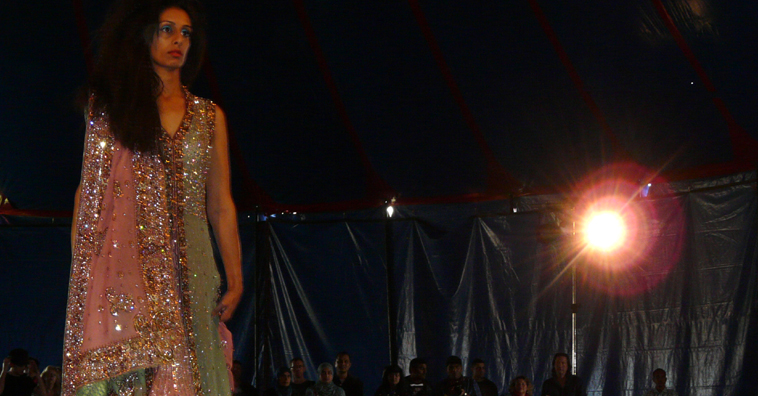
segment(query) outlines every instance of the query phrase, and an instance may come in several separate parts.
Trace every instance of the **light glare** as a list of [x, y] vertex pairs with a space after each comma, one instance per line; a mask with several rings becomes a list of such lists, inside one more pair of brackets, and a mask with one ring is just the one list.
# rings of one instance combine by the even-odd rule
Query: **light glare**
[[591, 216], [586, 228], [585, 233], [586, 242], [593, 247], [608, 252], [618, 247], [623, 243], [626, 232], [623, 220], [617, 213], [607, 211], [597, 213]]

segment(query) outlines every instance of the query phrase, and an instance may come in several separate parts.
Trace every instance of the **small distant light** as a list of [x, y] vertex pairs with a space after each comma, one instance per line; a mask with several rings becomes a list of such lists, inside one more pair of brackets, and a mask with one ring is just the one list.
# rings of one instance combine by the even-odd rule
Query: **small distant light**
[[106, 142], [105, 141], [101, 141], [99, 145], [100, 145], [101, 148], [104, 148], [106, 146]]
[[517, 213], [518, 212], [518, 208], [513, 208], [513, 213]]
[[271, 214], [271, 216], [269, 217], [275, 218], [276, 216], [276, 214]]
[[691, 85], [694, 85], [694, 82], [691, 82]]
[[649, 190], [652, 185], [653, 184], [649, 183], [643, 187], [640, 192], [641, 197], [645, 198], [646, 197], [649, 195]]
[[394, 213], [394, 209], [392, 205], [388, 206], [386, 210], [389, 217], [392, 217]]
[[295, 215], [298, 213], [296, 212], [291, 213], [294, 215]]
[[122, 330], [121, 326], [118, 324], [115, 326], [115, 330], [120, 331]]

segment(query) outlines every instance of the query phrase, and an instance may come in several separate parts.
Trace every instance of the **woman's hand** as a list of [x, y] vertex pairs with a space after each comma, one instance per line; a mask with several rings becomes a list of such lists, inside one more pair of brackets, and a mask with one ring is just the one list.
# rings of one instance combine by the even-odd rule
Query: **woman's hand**
[[242, 295], [242, 287], [231, 290], [229, 290], [222, 296], [221, 300], [212, 313], [214, 315], [220, 315], [220, 321], [225, 322], [229, 320], [233, 315], [241, 299]]

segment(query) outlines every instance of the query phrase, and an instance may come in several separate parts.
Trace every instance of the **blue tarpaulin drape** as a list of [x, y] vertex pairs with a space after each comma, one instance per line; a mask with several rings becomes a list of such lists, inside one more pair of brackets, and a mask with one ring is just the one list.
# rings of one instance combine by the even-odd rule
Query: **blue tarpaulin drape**
[[[541, 226], [556, 219], [558, 197], [526, 197], [517, 200], [449, 205], [398, 206], [392, 218], [386, 218], [382, 209], [350, 213], [317, 214], [241, 215], [240, 230], [242, 236], [246, 293], [231, 327], [235, 337], [235, 355], [246, 367], [246, 374], [261, 388], [269, 388], [273, 371], [296, 356], [304, 357], [309, 378], [315, 378], [315, 366], [324, 361], [333, 362], [338, 351], [349, 351], [353, 361], [352, 372], [364, 380], [367, 395], [379, 385], [382, 368], [395, 357], [406, 371], [410, 359], [420, 355], [429, 362], [429, 379], [435, 382], [444, 376], [444, 359], [453, 353], [462, 357], [467, 370], [473, 357], [487, 361], [488, 375], [504, 394], [511, 378], [522, 373], [535, 381], [537, 395], [550, 372], [551, 355], [571, 348], [571, 262], [577, 268], [577, 370], [591, 395], [638, 395], [651, 386], [650, 372], [658, 366], [668, 371], [669, 385], [683, 395], [752, 395], [758, 385], [756, 346], [758, 342], [756, 237], [758, 229], [755, 172], [732, 176], [670, 185], [670, 192], [632, 201], [656, 214], [644, 219], [642, 239], [647, 247], [632, 264], [614, 273], [571, 255], [564, 238], [548, 241], [537, 238]], [[6, 217], [0, 229], [2, 296], [2, 334], [0, 350], [24, 346], [45, 365], [60, 362], [69, 253], [67, 227]]]

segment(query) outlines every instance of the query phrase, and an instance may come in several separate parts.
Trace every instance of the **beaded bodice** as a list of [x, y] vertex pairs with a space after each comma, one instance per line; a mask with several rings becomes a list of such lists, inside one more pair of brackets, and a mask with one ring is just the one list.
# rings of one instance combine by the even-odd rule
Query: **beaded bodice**
[[207, 176], [210, 164], [211, 148], [215, 123], [215, 106], [212, 101], [194, 96], [185, 90], [186, 107], [185, 114], [179, 128], [173, 138], [164, 132], [161, 141], [166, 168], [169, 173], [169, 191], [172, 205], [180, 205], [183, 210], [179, 211], [175, 210], [171, 213], [181, 213], [206, 218], [206, 186]]

